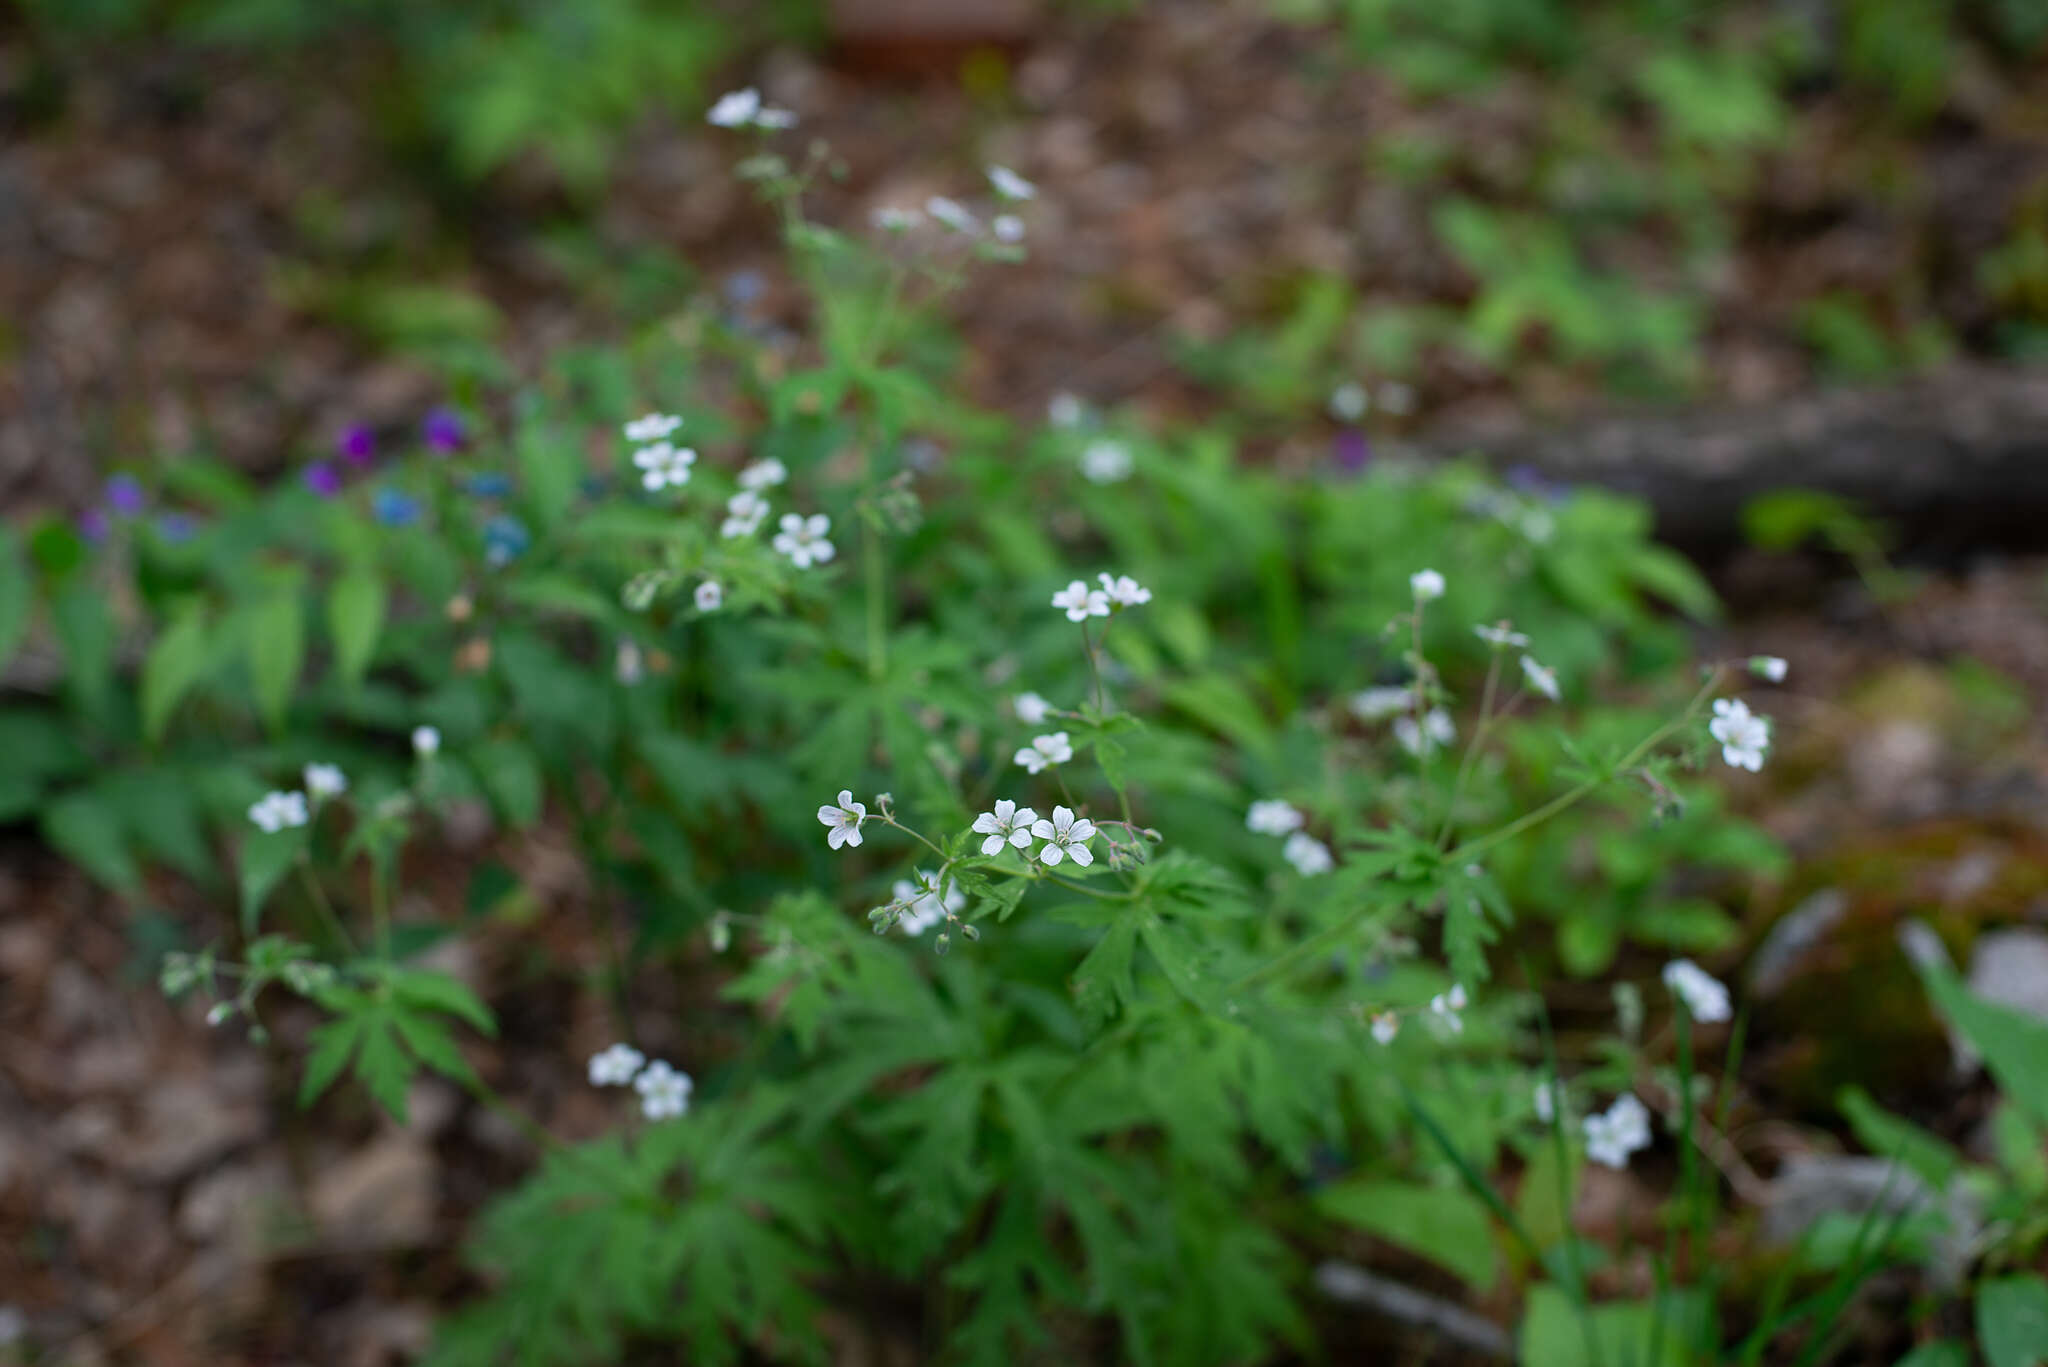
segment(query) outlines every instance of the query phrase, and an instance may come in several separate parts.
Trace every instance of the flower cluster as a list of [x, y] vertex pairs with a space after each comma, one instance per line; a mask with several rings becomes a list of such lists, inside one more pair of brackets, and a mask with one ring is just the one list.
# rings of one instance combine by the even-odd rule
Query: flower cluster
[[632, 1086], [640, 1096], [643, 1116], [652, 1122], [683, 1115], [687, 1111], [694, 1084], [691, 1077], [661, 1060], [648, 1061], [640, 1051], [625, 1043], [617, 1043], [589, 1058], [587, 1074], [592, 1086]]
[[749, 87], [728, 93], [715, 102], [707, 115], [707, 121], [715, 126], [727, 128], [754, 128], [766, 131], [785, 129], [795, 126], [797, 119], [793, 112], [765, 105], [757, 89]]
[[295, 791], [271, 791], [251, 806], [247, 814], [252, 823], [267, 834], [275, 834], [283, 830], [307, 825], [309, 818], [306, 794]]
[[1106, 617], [1125, 608], [1141, 605], [1151, 602], [1152, 592], [1127, 575], [1112, 575], [1105, 572], [1098, 575], [1099, 588], [1090, 588], [1083, 580], [1075, 579], [1064, 589], [1052, 596], [1051, 605], [1064, 611], [1070, 622], [1084, 622], [1091, 617]]
[[923, 870], [915, 870], [914, 880], [896, 880], [892, 886], [893, 905], [901, 908], [895, 923], [907, 935], [920, 935], [943, 921], [956, 919], [967, 900], [957, 886], [948, 885], [941, 893], [938, 876]]
[[[1453, 984], [1447, 991], [1433, 996], [1427, 1006], [1427, 1016], [1443, 1034], [1453, 1035], [1463, 1032], [1462, 1013], [1470, 1002], [1463, 984]], [[1401, 1027], [1401, 1012], [1393, 1010], [1382, 1010], [1369, 1015], [1368, 1024], [1373, 1040], [1382, 1046], [1389, 1045], [1397, 1038]]]
[[1589, 1160], [1618, 1170], [1626, 1168], [1632, 1154], [1649, 1146], [1652, 1139], [1647, 1108], [1633, 1094], [1623, 1093], [1606, 1112], [1587, 1116], [1582, 1123]]
[[639, 447], [632, 457], [633, 464], [642, 471], [641, 482], [646, 491], [656, 492], [669, 487], [680, 487], [689, 481], [697, 455], [694, 449], [676, 446], [667, 439], [683, 424], [679, 415], [649, 413], [623, 424], [624, 436]]
[[1754, 772], [1761, 771], [1771, 740], [1770, 719], [1752, 713], [1741, 699], [1717, 699], [1713, 705], [1714, 718], [1709, 725], [1710, 736], [1722, 746], [1723, 758], [1728, 765]]
[[1314, 876], [1329, 872], [1334, 866], [1334, 858], [1328, 846], [1305, 831], [1306, 817], [1301, 811], [1282, 799], [1263, 799], [1252, 802], [1246, 817], [1246, 827], [1256, 833], [1285, 838], [1281, 855], [1303, 876]]

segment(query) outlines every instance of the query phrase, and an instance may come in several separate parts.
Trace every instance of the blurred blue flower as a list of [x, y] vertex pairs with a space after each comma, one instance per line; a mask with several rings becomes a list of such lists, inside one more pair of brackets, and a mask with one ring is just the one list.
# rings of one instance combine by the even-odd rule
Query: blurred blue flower
[[422, 424], [422, 435], [427, 445], [435, 451], [446, 453], [458, 450], [466, 443], [466, 432], [461, 415], [451, 408], [442, 405], [431, 411]]
[[504, 498], [512, 492], [512, 481], [508, 476], [497, 472], [482, 472], [470, 476], [466, 484], [467, 492], [477, 498]]
[[189, 541], [198, 533], [198, 524], [189, 514], [173, 511], [162, 514], [155, 522], [156, 532], [163, 540], [175, 544], [181, 544]]
[[380, 524], [391, 527], [401, 527], [415, 525], [420, 520], [421, 506], [418, 500], [398, 490], [388, 487], [377, 489], [372, 501], [373, 516]]
[[494, 567], [502, 567], [530, 547], [530, 535], [524, 524], [511, 516], [498, 516], [490, 520], [483, 529], [487, 562]]
[[140, 483], [132, 475], [118, 474], [106, 480], [105, 495], [108, 505], [116, 515], [135, 516], [142, 512], [147, 499]]

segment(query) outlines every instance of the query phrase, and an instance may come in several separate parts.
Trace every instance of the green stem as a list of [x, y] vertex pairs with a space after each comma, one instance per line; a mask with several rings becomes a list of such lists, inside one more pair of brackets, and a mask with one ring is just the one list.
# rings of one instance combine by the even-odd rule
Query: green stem
[[1086, 620], [1081, 623], [1084, 652], [1089, 667], [1098, 717], [1106, 712], [1106, 700], [1095, 650]]
[[[880, 533], [871, 520], [863, 519], [863, 564], [864, 568], [867, 659], [870, 678], [878, 682], [887, 676], [887, 646], [885, 604], [885, 571]], [[869, 458], [872, 467], [872, 451]]]
[[[358, 952], [353, 940], [312, 871], [305, 855], [301, 853], [296, 862], [296, 870], [323, 922], [352, 957]], [[380, 946], [380, 955], [388, 959], [388, 950]]]
[[1491, 658], [1483, 690], [1481, 713], [1454, 780], [1451, 792], [1446, 802], [1442, 824], [1436, 843], [1440, 849], [1447, 844], [1454, 829], [1458, 803], [1492, 721], [1502, 652], [1496, 647]]

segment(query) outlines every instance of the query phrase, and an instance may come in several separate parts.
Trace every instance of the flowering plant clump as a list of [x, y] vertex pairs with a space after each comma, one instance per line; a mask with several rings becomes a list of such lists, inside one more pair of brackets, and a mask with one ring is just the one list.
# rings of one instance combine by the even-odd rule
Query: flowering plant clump
[[[435, 1363], [816, 1360], [839, 1329], [925, 1299], [933, 1359], [1007, 1365], [1098, 1339], [1116, 1361], [1259, 1362], [1304, 1333], [1315, 1263], [1372, 1236], [1471, 1284], [1487, 1305], [1565, 1295], [1597, 1315], [1589, 1238], [1559, 1209], [1543, 1225], [1474, 1180], [1509, 1165], [1561, 1190], [1658, 1142], [1689, 1164], [1709, 1144], [1691, 1073], [1693, 1037], [1734, 1028], [1732, 999], [1705, 969], [1738, 935], [1714, 871], [1769, 876], [1776, 846], [1724, 809], [1713, 760], [1762, 771], [1772, 732], [1729, 688], [1754, 663], [1680, 664], [1713, 597], [1622, 498], [1575, 489], [1540, 507], [1474, 465], [1380, 462], [1335, 481], [1239, 462], [1228, 422], [1175, 427], [1053, 396], [1048, 424], [1021, 426], [965, 401], [935, 307], [970, 268], [1017, 259], [1002, 215], [1042, 212], [1062, 191], [992, 166], [987, 197], [813, 220], [808, 196], [837, 166], [821, 143], [785, 157], [787, 115], [747, 89], [718, 101], [710, 122], [749, 134], [741, 173], [776, 205], [813, 326], [796, 344], [692, 299], [626, 350], [565, 358], [560, 375], [320, 494], [291, 479], [260, 501], [199, 480], [136, 480], [94, 551], [67, 525], [41, 535], [34, 590], [71, 671], [50, 703], [96, 738], [76, 754], [22, 745], [25, 778], [4, 793], [107, 886], [140, 903], [146, 866], [212, 885], [214, 848], [233, 852], [226, 915], [164, 967], [164, 985], [225, 1027], [265, 1031], [281, 994], [317, 1017], [296, 1060], [307, 1104], [351, 1084], [396, 1117], [425, 1072], [510, 1115], [492, 996], [407, 957], [432, 936], [491, 936], [575, 993], [591, 963], [552, 964], [563, 923], [607, 926], [607, 993], [548, 1045], [619, 1104], [609, 1133], [569, 1142], [541, 1128], [532, 1173], [499, 1195], [473, 1229], [474, 1301], [439, 1328]], [[404, 881], [459, 857], [438, 846], [454, 815], [575, 851], [590, 877], [572, 891], [494, 860], [474, 897], [564, 914], [429, 913]], [[1612, 1039], [1590, 1044], [1541, 1029], [1540, 977], [1606, 971], [1671, 959], [1652, 1031], [1639, 985]], [[142, 663], [131, 680], [94, 644], [127, 633]], [[1512, 1269], [1491, 1252], [1502, 1210], [1521, 1222]], [[188, 540], [158, 538], [154, 511], [190, 518]]]

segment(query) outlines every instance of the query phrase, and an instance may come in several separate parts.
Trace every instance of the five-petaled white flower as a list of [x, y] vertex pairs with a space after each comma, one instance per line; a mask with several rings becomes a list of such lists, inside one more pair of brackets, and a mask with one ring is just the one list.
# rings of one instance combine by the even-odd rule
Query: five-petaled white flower
[[1381, 1045], [1388, 1045], [1397, 1037], [1400, 1025], [1399, 1017], [1393, 1012], [1378, 1012], [1371, 1017], [1370, 1028], [1373, 1039]]
[[1520, 661], [1521, 669], [1528, 686], [1552, 701], [1560, 701], [1561, 694], [1555, 668], [1543, 666], [1528, 655], [1523, 655]]
[[1352, 694], [1348, 704], [1350, 709], [1362, 722], [1373, 723], [1407, 712], [1413, 704], [1413, 693], [1409, 688], [1396, 686], [1374, 686]]
[[623, 1086], [630, 1083], [646, 1061], [642, 1053], [627, 1043], [616, 1043], [590, 1057], [588, 1064], [588, 1080], [592, 1086]]
[[1037, 193], [1035, 185], [1013, 171], [1001, 165], [990, 165], [987, 169], [987, 176], [997, 195], [1006, 200], [1023, 201], [1033, 199]]
[[282, 830], [306, 825], [309, 818], [305, 795], [299, 792], [272, 791], [248, 808], [249, 819], [262, 831], [273, 834]]
[[1782, 683], [1787, 676], [1789, 668], [1788, 662], [1782, 657], [1760, 655], [1749, 658], [1748, 666], [1753, 674], [1773, 684]]
[[1129, 447], [1122, 441], [1104, 437], [1091, 442], [1082, 450], [1079, 460], [1081, 472], [1089, 481], [1099, 484], [1117, 483], [1127, 479], [1134, 470], [1134, 461]]
[[1113, 576], [1104, 571], [1098, 575], [1103, 594], [1108, 600], [1113, 610], [1150, 603], [1153, 594], [1128, 575]]
[[1067, 391], [1061, 391], [1052, 396], [1047, 405], [1047, 419], [1052, 426], [1062, 429], [1071, 429], [1079, 426], [1087, 416], [1084, 402], [1076, 395]]
[[752, 535], [765, 519], [769, 511], [769, 504], [760, 494], [750, 489], [732, 495], [727, 502], [727, 515], [721, 524], [720, 533], [723, 539], [733, 539]]
[[840, 790], [836, 805], [823, 805], [817, 811], [817, 819], [828, 828], [828, 846], [835, 851], [845, 845], [859, 846], [862, 842], [861, 827], [867, 817], [867, 810], [864, 804], [853, 800], [850, 790]]
[[1074, 753], [1065, 730], [1034, 737], [1030, 744], [1018, 750], [1013, 761], [1036, 775], [1048, 766], [1071, 761]]
[[1035, 811], [1028, 807], [1018, 808], [1013, 800], [1002, 799], [996, 801], [991, 811], [980, 814], [973, 823], [972, 830], [986, 836], [981, 847], [983, 855], [996, 855], [1007, 844], [1019, 849], [1027, 848], [1031, 842], [1032, 825], [1037, 819]]
[[307, 793], [316, 800], [336, 797], [347, 791], [348, 782], [344, 773], [338, 766], [327, 763], [308, 763], [302, 771]]
[[676, 415], [651, 412], [624, 424], [623, 433], [629, 441], [637, 443], [649, 443], [659, 441], [673, 434], [683, 424], [683, 419]]
[[646, 1119], [654, 1121], [680, 1116], [687, 1111], [694, 1082], [689, 1075], [678, 1071], [662, 1060], [655, 1060], [646, 1064], [631, 1084], [641, 1097], [642, 1111]]
[[419, 725], [412, 731], [411, 740], [415, 754], [423, 758], [430, 758], [437, 754], [441, 743], [441, 737], [437, 728], [429, 725]]
[[1247, 812], [1246, 827], [1256, 833], [1274, 836], [1284, 836], [1301, 829], [1306, 822], [1302, 812], [1283, 799], [1254, 800]]
[[1625, 1169], [1633, 1153], [1649, 1146], [1651, 1139], [1648, 1109], [1632, 1094], [1624, 1093], [1603, 1113], [1587, 1116], [1582, 1123], [1589, 1159], [1615, 1169]]
[[1446, 745], [1456, 738], [1455, 726], [1447, 712], [1440, 708], [1435, 708], [1426, 713], [1419, 724], [1413, 716], [1405, 715], [1394, 720], [1393, 731], [1397, 742], [1408, 752], [1419, 757], [1434, 751], [1439, 745]]
[[1531, 643], [1527, 636], [1513, 630], [1508, 622], [1504, 621], [1493, 625], [1478, 625], [1473, 628], [1474, 634], [1495, 648], [1525, 648]]
[[719, 581], [707, 579], [698, 584], [693, 594], [695, 605], [699, 611], [709, 613], [722, 608], [724, 591]]
[[797, 120], [793, 112], [765, 106], [756, 88], [749, 87], [723, 95], [713, 106], [706, 117], [709, 122], [720, 127], [737, 128], [750, 126], [765, 129], [781, 129], [793, 126]]
[[749, 465], [739, 473], [738, 482], [742, 489], [757, 492], [761, 489], [782, 484], [787, 479], [788, 471], [778, 458], [769, 457]]
[[794, 513], [782, 515], [779, 524], [781, 530], [773, 539], [773, 549], [786, 556], [797, 568], [803, 569], [830, 561], [836, 553], [833, 543], [827, 539], [831, 524], [827, 515], [817, 514], [806, 517]]
[[1298, 831], [1287, 837], [1282, 852], [1283, 856], [1304, 878], [1328, 873], [1334, 866], [1334, 860], [1327, 845], [1304, 832]]
[[966, 897], [956, 885], [949, 886], [943, 896], [937, 891], [937, 876], [923, 870], [915, 870], [915, 881], [897, 879], [891, 888], [895, 900], [906, 905], [906, 910], [898, 918], [897, 925], [905, 934], [918, 935], [938, 924], [950, 915], [955, 915], [965, 907]]
[[1460, 1014], [1468, 1004], [1467, 992], [1461, 984], [1454, 984], [1447, 992], [1433, 996], [1429, 1004], [1429, 1010], [1444, 1026], [1451, 1033], [1462, 1033], [1463, 1022]]
[[978, 233], [980, 224], [974, 215], [958, 202], [943, 196], [932, 196], [925, 202], [925, 212], [932, 218], [951, 230], [965, 234]]
[[894, 232], [908, 231], [922, 222], [924, 215], [916, 209], [896, 206], [885, 206], [876, 208], [871, 215], [871, 222], [877, 229]]
[[1012, 702], [1014, 713], [1018, 719], [1028, 725], [1040, 724], [1054, 709], [1048, 701], [1034, 692], [1025, 692], [1015, 696]]
[[1054, 807], [1051, 819], [1039, 818], [1032, 824], [1031, 835], [1048, 842], [1040, 849], [1038, 857], [1046, 865], [1056, 865], [1066, 858], [1083, 867], [1092, 864], [1094, 855], [1085, 843], [1097, 833], [1094, 823], [1085, 817], [1078, 817], [1067, 807], [1062, 805]]
[[1018, 215], [1005, 213], [993, 218], [990, 225], [992, 235], [999, 242], [1012, 245], [1022, 242], [1026, 235], [1026, 229], [1023, 221]]
[[1410, 576], [1411, 591], [1417, 603], [1425, 603], [1442, 597], [1446, 588], [1446, 581], [1442, 574], [1432, 569], [1423, 569]]
[[697, 459], [697, 453], [691, 448], [679, 448], [666, 441], [658, 441], [637, 451], [633, 457], [633, 464], [642, 470], [641, 483], [648, 491], [658, 491], [665, 487], [681, 487], [691, 479], [691, 467]]
[[1718, 699], [1713, 703], [1714, 719], [1709, 726], [1711, 737], [1722, 745], [1726, 764], [1753, 772], [1760, 771], [1771, 739], [1769, 719], [1752, 713], [1741, 699]]
[[1081, 623], [1091, 616], [1107, 616], [1110, 612], [1110, 602], [1107, 594], [1099, 590], [1091, 590], [1084, 581], [1077, 579], [1051, 598], [1051, 605], [1064, 610], [1068, 620]]
[[1717, 1023], [1729, 1020], [1732, 1014], [1730, 997], [1727, 987], [1688, 959], [1678, 959], [1667, 964], [1662, 972], [1662, 978], [1667, 987], [1684, 1002], [1687, 1011], [1696, 1022]]

